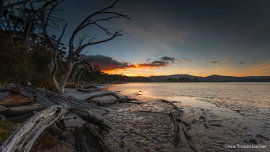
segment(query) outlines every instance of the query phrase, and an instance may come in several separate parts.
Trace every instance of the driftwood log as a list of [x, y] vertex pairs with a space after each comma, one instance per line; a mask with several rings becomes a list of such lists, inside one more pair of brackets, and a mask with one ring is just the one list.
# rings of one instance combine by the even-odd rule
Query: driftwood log
[[165, 100], [161, 100], [161, 102], [169, 104], [173, 107], [173, 109], [169, 114], [169, 115], [171, 119], [173, 124], [173, 128], [174, 134], [175, 144], [174, 142], [175, 147], [179, 147], [178, 146], [181, 142], [186, 143], [188, 144], [191, 150], [192, 151], [197, 152], [199, 151], [197, 147], [194, 145], [190, 134], [188, 130], [191, 128], [191, 125], [183, 120], [182, 121], [182, 116], [183, 112], [180, 107], [179, 107], [172, 102], [170, 101]]
[[[63, 126], [58, 128], [64, 128], [63, 122], [63, 118], [67, 112], [76, 115], [80, 118], [86, 122], [83, 126], [74, 128], [73, 132], [77, 133], [75, 137], [77, 142], [77, 151], [90, 152], [94, 151], [96, 152], [109, 151], [109, 149], [104, 143], [101, 135], [103, 131], [109, 131], [110, 127], [103, 122], [102, 117], [102, 113], [104, 113], [104, 109], [98, 107], [83, 100], [78, 100], [74, 98], [70, 98], [45, 90], [39, 88], [31, 87], [26, 87], [13, 85], [2, 91], [9, 92], [15, 94], [19, 94], [32, 99], [40, 104], [44, 107], [41, 111], [37, 112], [18, 127], [1, 146], [0, 149], [1, 152], [13, 152], [17, 151], [24, 152], [29, 152], [35, 141], [41, 134], [44, 130], [53, 124], [57, 126]], [[116, 96], [112, 94], [104, 94], [98, 96], [102, 96], [111, 95]], [[96, 95], [88, 98], [93, 98], [97, 97]]]

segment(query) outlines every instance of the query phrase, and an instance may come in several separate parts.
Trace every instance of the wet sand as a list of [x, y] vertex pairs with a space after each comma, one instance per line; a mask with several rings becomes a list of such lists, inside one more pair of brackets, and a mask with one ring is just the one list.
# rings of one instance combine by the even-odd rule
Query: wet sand
[[[253, 152], [261, 151], [265, 152], [270, 151], [269, 129], [269, 125], [263, 123], [258, 119], [253, 119], [242, 114], [242, 112], [233, 110], [225, 106], [215, 104], [198, 99], [194, 97], [183, 97], [181, 101], [174, 102], [183, 112], [182, 119], [191, 126], [188, 130], [190, 136], [190, 140], [195, 146], [197, 151], [234, 151], [238, 152], [247, 151]], [[174, 109], [171, 105], [160, 102], [160, 100], [157, 99], [147, 102], [140, 100], [144, 104], [132, 104], [128, 103], [111, 105], [105, 107], [111, 111], [104, 115], [104, 119], [112, 128], [108, 134], [104, 136], [107, 144], [108, 144], [112, 151], [121, 152], [131, 151], [146, 152], [171, 152], [194, 151], [183, 134], [181, 137], [180, 145], [175, 146], [173, 124], [169, 114]], [[113, 100], [114, 99], [100, 98], [95, 100]], [[83, 93], [80, 93], [80, 98], [87, 95]]]

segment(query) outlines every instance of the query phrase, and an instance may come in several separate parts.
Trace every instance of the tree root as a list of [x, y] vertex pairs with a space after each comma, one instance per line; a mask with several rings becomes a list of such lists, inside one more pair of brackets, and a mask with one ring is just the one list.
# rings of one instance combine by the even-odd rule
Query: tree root
[[76, 150], [79, 152], [85, 152], [83, 151], [90, 152], [94, 151], [97, 152], [108, 152], [110, 151], [108, 147], [105, 144], [101, 136], [93, 126], [89, 124], [84, 124], [83, 126], [79, 128], [77, 126], [75, 129], [76, 147]]
[[[190, 148], [195, 152], [197, 152], [198, 151], [194, 144], [193, 143], [191, 136], [188, 131], [188, 127], [190, 130], [191, 125], [190, 124], [186, 122], [181, 119], [182, 113], [183, 113], [179, 107], [174, 104], [173, 103], [173, 102], [165, 100], [161, 100], [161, 102], [169, 104], [175, 109], [169, 113], [171, 114], [169, 114], [173, 123], [174, 136], [175, 142], [175, 147], [177, 147], [180, 143], [181, 141], [186, 140], [189, 145]], [[182, 133], [185, 136], [181, 136]], [[181, 137], [185, 137], [184, 139], [182, 138], [181, 140]]]
[[101, 92], [103, 93], [96, 94], [86, 99], [86, 101], [89, 101], [95, 98], [100, 97], [108, 96], [112, 96], [119, 100], [120, 98], [116, 93], [112, 92]]
[[26, 106], [34, 104], [34, 102], [15, 102], [11, 103], [0, 103], [0, 105], [1, 105], [7, 108], [17, 107], [22, 106]]
[[14, 110], [7, 108], [3, 110], [0, 110], [0, 115], [4, 115], [6, 117], [15, 117], [28, 114], [30, 113], [34, 114], [32, 113], [43, 110], [45, 108], [40, 107], [36, 107], [31, 109], [22, 110], [18, 111], [20, 110]]
[[1, 90], [0, 95], [0, 103], [2, 101], [10, 96], [10, 93], [4, 89], [5, 90]]
[[[144, 102], [138, 102], [134, 101], [137, 100], [137, 99], [125, 97], [123, 98], [119, 98], [121, 97], [116, 94], [118, 93], [110, 92], [101, 92], [103, 93], [96, 94], [87, 98], [86, 100], [85, 98], [85, 101], [90, 103], [94, 101], [96, 102], [96, 105], [101, 106], [105, 106], [112, 105], [118, 103], [128, 103], [137, 104], [141, 104]], [[112, 96], [116, 98], [117, 100], [111, 102], [105, 103], [101, 101], [96, 101], [92, 99], [99, 97], [104, 97], [106, 96]]]

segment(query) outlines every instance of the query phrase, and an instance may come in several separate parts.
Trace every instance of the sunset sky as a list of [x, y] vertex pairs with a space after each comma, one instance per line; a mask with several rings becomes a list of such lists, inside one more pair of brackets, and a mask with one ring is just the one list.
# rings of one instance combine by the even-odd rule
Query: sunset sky
[[[132, 76], [167, 75], [174, 74], [189, 74], [199, 76], [207, 76], [212, 74], [238, 76], [259, 75], [263, 76], [270, 75], [270, 0], [124, 0], [120, 0], [114, 10], [128, 15], [132, 20], [120, 20], [106, 27], [121, 30], [124, 35], [107, 43], [87, 48], [89, 56], [107, 73], [122, 74]], [[107, 6], [113, 2], [112, 0], [70, 0], [61, 4], [65, 11], [59, 14], [69, 23], [67, 36], [81, 20], [92, 12]], [[84, 31], [90, 36], [93, 35], [102, 38], [101, 31], [90, 28]]]

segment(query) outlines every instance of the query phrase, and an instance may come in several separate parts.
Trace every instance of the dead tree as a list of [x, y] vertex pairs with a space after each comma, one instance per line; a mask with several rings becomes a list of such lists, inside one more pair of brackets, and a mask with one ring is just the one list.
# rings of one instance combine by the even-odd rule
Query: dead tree
[[2, 13], [8, 9], [16, 7], [16, 6], [25, 5], [33, 0], [21, 0], [15, 1], [5, 0], [1, 0], [0, 3], [0, 12]]
[[[95, 12], [89, 15], [85, 18], [83, 20], [73, 31], [69, 39], [68, 48], [67, 54], [64, 60], [65, 69], [61, 76], [58, 79], [56, 76], [58, 70], [59, 60], [59, 55], [61, 51], [59, 45], [62, 37], [65, 31], [66, 25], [63, 29], [63, 31], [58, 40], [53, 39], [48, 33], [48, 25], [53, 11], [57, 5], [57, 2], [52, 4], [50, 10], [44, 10], [42, 17], [43, 25], [42, 24], [43, 34], [47, 42], [47, 43], [51, 50], [51, 61], [49, 67], [52, 78], [56, 89], [59, 93], [63, 94], [64, 92], [65, 85], [70, 75], [75, 64], [79, 62], [80, 56], [87, 47], [107, 42], [116, 38], [117, 37], [122, 35], [121, 31], [117, 31], [112, 32], [104, 27], [101, 23], [107, 23], [115, 19], [123, 18], [130, 19], [129, 17], [123, 14], [111, 10], [117, 4], [118, 0], [109, 6]], [[103, 31], [107, 36], [107, 37], [98, 40], [94, 36], [87, 41], [87, 36], [79, 34], [88, 27], [95, 27]]]
[[[29, 51], [34, 42], [33, 37], [33, 35], [37, 35], [35, 32], [35, 30], [40, 28], [39, 16], [44, 9], [46, 9], [52, 4], [60, 0], [17, 0], [19, 1], [13, 0], [8, 0], [10, 1], [5, 0], [1, 2], [1, 8], [0, 6], [1, 11], [0, 16], [2, 21], [0, 27], [10, 34], [12, 39], [14, 37], [19, 37], [22, 42], [18, 44], [22, 44], [25, 49]], [[58, 19], [54, 19], [55, 21]]]

